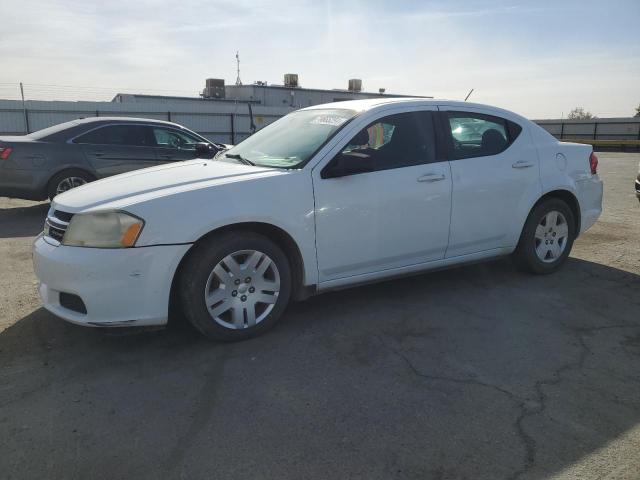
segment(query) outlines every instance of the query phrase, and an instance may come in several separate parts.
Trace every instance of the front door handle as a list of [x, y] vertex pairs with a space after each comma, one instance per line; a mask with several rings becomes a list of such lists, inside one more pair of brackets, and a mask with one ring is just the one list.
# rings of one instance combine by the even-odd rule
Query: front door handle
[[525, 161], [517, 161], [516, 163], [512, 164], [512, 168], [522, 169], [523, 168], [528, 168], [534, 166], [534, 163]]
[[446, 178], [444, 174], [440, 174], [430, 173], [418, 177], [417, 181], [420, 182], [434, 182], [443, 180]]

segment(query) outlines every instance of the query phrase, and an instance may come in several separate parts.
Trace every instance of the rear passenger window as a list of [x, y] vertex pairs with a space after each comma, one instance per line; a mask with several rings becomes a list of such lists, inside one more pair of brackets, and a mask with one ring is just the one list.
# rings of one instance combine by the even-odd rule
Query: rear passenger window
[[124, 125], [113, 125], [101, 127], [81, 135], [74, 140], [73, 143], [108, 145], [137, 146], [155, 146], [155, 140], [152, 135], [151, 128], [140, 125]]
[[468, 112], [446, 112], [447, 126], [451, 134], [451, 159], [457, 159], [495, 155], [507, 149], [520, 133], [522, 128], [515, 123], [499, 117]]

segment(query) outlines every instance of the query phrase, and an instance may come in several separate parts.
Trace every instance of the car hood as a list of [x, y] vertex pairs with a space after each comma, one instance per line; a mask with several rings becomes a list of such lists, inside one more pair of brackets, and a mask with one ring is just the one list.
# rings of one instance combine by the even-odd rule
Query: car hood
[[71, 213], [93, 210], [126, 208], [126, 206], [186, 191], [212, 187], [216, 185], [245, 181], [262, 177], [286, 174], [284, 170], [246, 165], [222, 161], [198, 159], [142, 169], [96, 181], [68, 191], [55, 197], [54, 201], [55, 207]]

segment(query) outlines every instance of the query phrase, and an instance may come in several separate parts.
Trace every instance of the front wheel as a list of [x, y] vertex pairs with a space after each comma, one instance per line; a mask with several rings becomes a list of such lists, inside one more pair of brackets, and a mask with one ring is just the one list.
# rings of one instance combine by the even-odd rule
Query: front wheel
[[215, 236], [196, 247], [189, 255], [181, 270], [179, 292], [183, 312], [189, 321], [202, 333], [209, 338], [226, 341], [243, 340], [260, 334], [273, 327], [287, 306], [291, 291], [291, 276], [289, 263], [286, 256], [276, 244], [264, 236], [249, 232], [234, 232]]
[[536, 274], [545, 274], [554, 272], [565, 262], [571, 250], [575, 236], [575, 221], [573, 213], [566, 203], [559, 199], [553, 198], [544, 201], [535, 207], [531, 212], [526, 222], [518, 245], [513, 255], [515, 262], [520, 268]]

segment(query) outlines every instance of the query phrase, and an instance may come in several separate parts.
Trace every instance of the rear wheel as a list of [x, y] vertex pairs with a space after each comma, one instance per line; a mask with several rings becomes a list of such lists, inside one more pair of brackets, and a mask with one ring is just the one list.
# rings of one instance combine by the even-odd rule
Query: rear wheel
[[545, 274], [554, 272], [565, 262], [571, 250], [575, 236], [575, 219], [572, 211], [563, 200], [552, 198], [541, 203], [532, 210], [526, 222], [517, 248], [513, 255], [517, 265], [523, 269], [538, 274]]
[[181, 270], [179, 292], [183, 311], [188, 320], [201, 332], [209, 338], [226, 341], [238, 341], [258, 335], [273, 327], [287, 306], [291, 291], [291, 276], [289, 262], [280, 248], [266, 237], [249, 232], [236, 232], [213, 237], [195, 248], [186, 260]]
[[57, 195], [65, 192], [71, 189], [85, 184], [94, 180], [92, 176], [86, 172], [76, 169], [68, 170], [60, 172], [52, 177], [48, 183], [47, 194], [51, 201]]

